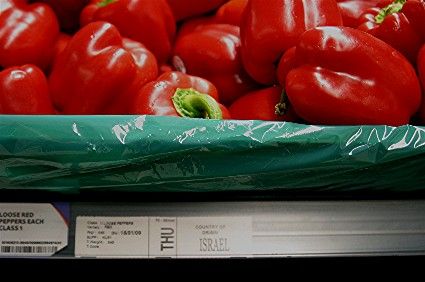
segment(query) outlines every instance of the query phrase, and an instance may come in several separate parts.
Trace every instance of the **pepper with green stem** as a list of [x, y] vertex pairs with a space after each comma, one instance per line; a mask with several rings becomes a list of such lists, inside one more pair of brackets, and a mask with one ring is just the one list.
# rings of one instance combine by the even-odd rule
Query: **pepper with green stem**
[[417, 59], [418, 54], [421, 47], [425, 41], [425, 1], [421, 0], [396, 0], [392, 1], [386, 0], [379, 2], [376, 8], [372, 8], [368, 10], [360, 17], [359, 21], [360, 25], [358, 29], [365, 31], [384, 41], [402, 53], [411, 63], [415, 64]]
[[192, 76], [179, 72], [168, 72], [163, 74], [155, 81], [147, 84], [140, 90], [132, 104], [131, 111], [132, 114], [140, 114], [166, 116], [177, 116], [191, 118], [218, 119], [229, 119], [230, 115], [227, 109], [218, 102], [218, 93], [216, 87], [208, 81], [200, 77]]

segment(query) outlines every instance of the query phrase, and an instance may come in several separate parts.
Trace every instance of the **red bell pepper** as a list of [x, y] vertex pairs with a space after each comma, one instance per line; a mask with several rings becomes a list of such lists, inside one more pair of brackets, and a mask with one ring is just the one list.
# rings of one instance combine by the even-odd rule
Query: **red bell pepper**
[[419, 53], [418, 60], [418, 69], [421, 79], [424, 90], [425, 90], [425, 46], [424, 44]]
[[106, 21], [116, 26], [119, 30], [122, 36], [138, 41], [143, 44], [154, 53], [157, 59], [161, 63], [165, 63], [171, 54], [172, 44], [176, 30], [176, 24], [170, 8], [165, 0], [122, 0], [118, 1], [114, 0], [91, 0], [90, 4], [84, 8], [81, 14], [81, 24], [85, 25], [90, 22], [97, 21]]
[[211, 17], [203, 17], [195, 18], [184, 21], [178, 30], [177, 38], [180, 38], [197, 30], [204, 27], [205, 26], [218, 23], [215, 17], [213, 16], [209, 16]]
[[335, 0], [308, 0], [304, 1], [272, 0], [250, 0], [245, 10], [242, 20], [241, 27], [242, 49], [242, 57], [245, 68], [250, 75], [257, 81], [264, 84], [273, 84], [277, 81], [276, 76], [276, 67], [282, 54], [287, 50], [297, 44], [299, 38], [305, 31], [318, 26], [342, 25], [342, 18]]
[[182, 25], [179, 28], [178, 37], [182, 37], [182, 36], [192, 32], [206, 25], [215, 24], [227, 24], [234, 25], [239, 27], [241, 22], [242, 14], [247, 4], [248, 4], [248, 0], [232, 0], [221, 6], [215, 15], [211, 16], [202, 17], [198, 17], [184, 21]]
[[360, 25], [358, 29], [365, 31], [386, 42], [405, 55], [412, 63], [416, 62], [418, 53], [420, 48], [425, 41], [425, 1], [421, 0], [396, 0], [393, 2], [385, 0], [379, 3], [379, 7], [367, 10], [360, 18]]
[[72, 37], [69, 35], [61, 32], [55, 44], [54, 49], [54, 57], [56, 57], [63, 52], [66, 48]]
[[[418, 56], [418, 60], [417, 63], [419, 75], [422, 83], [422, 88], [424, 92], [424, 96], [425, 94], [425, 46], [424, 44], [420, 51]], [[422, 124], [425, 124], [425, 99], [423, 99], [422, 102], [421, 109], [419, 113], [419, 118]]]
[[193, 75], [200, 76], [212, 82], [217, 88], [219, 92], [220, 101], [227, 105], [231, 103], [242, 95], [252, 90], [256, 85], [250, 78], [244, 70], [241, 60], [240, 53], [241, 44], [239, 32], [239, 27], [226, 24], [210, 24], [208, 25], [198, 26], [194, 31], [180, 37], [176, 41], [174, 51], [174, 67], [178, 70]]
[[138, 114], [167, 116], [178, 116], [192, 118], [221, 119], [229, 119], [230, 115], [227, 109], [222, 105], [218, 103], [218, 93], [216, 88], [208, 81], [202, 78], [188, 75], [178, 72], [169, 72], [163, 74], [155, 81], [147, 84], [140, 90], [132, 105], [131, 114]]
[[54, 114], [55, 111], [50, 100], [47, 80], [43, 72], [37, 67], [33, 65], [26, 65], [19, 67], [10, 67], [0, 72], [0, 114], [26, 114], [30, 115], [35, 114], [41, 115], [48, 114]]
[[232, 119], [247, 120], [283, 121], [289, 121], [293, 122], [298, 120], [298, 118], [293, 110], [282, 97], [285, 97], [281, 87], [274, 86], [264, 89], [251, 92], [241, 97], [232, 104], [229, 109]]
[[159, 67], [159, 74], [161, 74], [161, 75], [168, 72], [172, 72], [175, 71], [174, 67], [170, 65], [164, 64], [160, 66]]
[[215, 17], [217, 22], [220, 23], [232, 24], [233, 25], [240, 26], [243, 12], [246, 7], [248, 3], [248, 0], [230, 0], [230, 1], [221, 6], [216, 13]]
[[283, 56], [279, 70], [279, 77], [284, 86], [290, 102], [299, 116], [310, 123], [334, 125], [383, 124], [396, 126], [406, 124], [419, 108], [421, 101], [421, 91], [419, 82], [414, 69], [404, 56], [386, 43], [364, 32], [347, 27], [321, 27], [304, 32], [296, 48], [290, 50]]
[[49, 84], [52, 98], [55, 105], [60, 112], [64, 114], [127, 114], [129, 104], [139, 89], [146, 83], [156, 78], [158, 70], [154, 56], [139, 43], [128, 39], [123, 39], [117, 29], [109, 23], [103, 22], [96, 22], [88, 25], [77, 32], [68, 44], [66, 48], [58, 57], [49, 78]]
[[375, 7], [377, 3], [382, 0], [337, 0], [339, 9], [340, 9], [342, 15], [344, 26], [356, 28], [359, 26], [359, 19], [362, 14], [368, 9]]
[[0, 66], [5, 67], [22, 65], [27, 64], [34, 64], [44, 69], [48, 66], [52, 57], [54, 44], [59, 34], [59, 25], [53, 10], [45, 4], [38, 3], [29, 5], [24, 0], [2, 0], [0, 9]]
[[[219, 7], [224, 3], [229, 0], [167, 0], [168, 3], [172, 11], [174, 16], [177, 21], [191, 17], [198, 16], [214, 10]], [[153, 0], [148, 0], [151, 1]]]
[[89, 0], [37, 0], [31, 2], [43, 2], [49, 5], [53, 9], [56, 14], [60, 24], [61, 29], [68, 32], [72, 32], [76, 31], [79, 27], [79, 17], [81, 12], [84, 7], [88, 4]]
[[53, 54], [53, 58], [51, 61], [51, 63], [49, 69], [51, 70], [59, 55], [60, 54], [64, 51], [72, 37], [69, 35], [64, 33], [60, 33], [58, 37], [54, 46]]

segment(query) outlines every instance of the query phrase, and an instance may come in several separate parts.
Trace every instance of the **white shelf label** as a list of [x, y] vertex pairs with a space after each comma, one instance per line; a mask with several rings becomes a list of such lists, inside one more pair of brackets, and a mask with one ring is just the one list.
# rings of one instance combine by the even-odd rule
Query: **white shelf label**
[[76, 233], [75, 256], [80, 257], [118, 257], [122, 256], [141, 257], [148, 257], [149, 251], [149, 228], [148, 230], [149, 220], [147, 217], [77, 217], [76, 224]]
[[68, 234], [68, 224], [63, 214], [51, 204], [38, 204], [6, 203], [0, 203], [0, 256], [50, 256], [67, 246]]
[[204, 257], [217, 256], [221, 257], [236, 256], [246, 256], [251, 254], [252, 228], [252, 219], [247, 217], [189, 217], [187, 218], [179, 218], [178, 225], [178, 239], [179, 255], [185, 257]]
[[171, 258], [182, 257], [226, 257], [247, 256], [251, 255], [252, 229], [252, 218], [247, 217], [118, 217], [77, 217], [76, 232], [76, 243], [75, 256], [80, 257], [167, 257]]
[[177, 257], [177, 218], [154, 217], [150, 219], [149, 253], [150, 257]]

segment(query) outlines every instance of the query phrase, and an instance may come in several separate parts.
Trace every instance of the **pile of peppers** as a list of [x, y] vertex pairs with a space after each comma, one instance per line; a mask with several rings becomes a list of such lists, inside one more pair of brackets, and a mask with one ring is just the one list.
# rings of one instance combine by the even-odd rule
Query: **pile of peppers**
[[384, 125], [425, 124], [425, 0], [154, 0], [0, 0], [0, 114], [49, 115], [163, 115], [190, 118], [285, 121], [325, 125]]

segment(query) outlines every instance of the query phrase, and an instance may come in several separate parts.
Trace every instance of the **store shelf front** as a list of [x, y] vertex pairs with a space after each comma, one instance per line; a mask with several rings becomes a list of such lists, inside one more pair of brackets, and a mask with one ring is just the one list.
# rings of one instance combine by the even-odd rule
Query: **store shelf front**
[[[222, 258], [241, 257], [251, 258], [262, 257], [299, 257], [410, 255], [425, 255], [425, 200], [393, 200], [373, 201], [281, 201], [209, 202], [124, 202], [120, 203], [80, 202], [69, 202], [68, 238], [66, 247], [54, 254], [52, 258], [84, 258], [88, 257], [107, 258], [123, 257], [148, 258], [203, 258], [218, 257]], [[25, 210], [25, 205], [20, 204], [2, 203], [0, 207], [3, 220], [6, 215], [5, 204], [10, 209], [11, 205], [20, 206], [19, 211]], [[12, 254], [2, 253], [2, 256], [33, 257], [34, 253], [21, 253]], [[5, 237], [6, 231], [0, 231], [0, 246]], [[62, 210], [66, 208], [67, 203], [60, 203]], [[50, 233], [56, 233], [55, 229], [50, 226]], [[35, 209], [34, 218], [38, 216]]]

